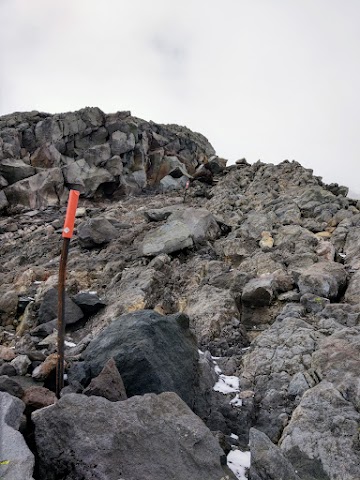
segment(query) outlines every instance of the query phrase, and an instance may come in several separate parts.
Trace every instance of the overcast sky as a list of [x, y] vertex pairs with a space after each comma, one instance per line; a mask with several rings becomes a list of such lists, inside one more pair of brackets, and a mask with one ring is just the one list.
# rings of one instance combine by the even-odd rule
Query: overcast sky
[[130, 109], [135, 116], [161, 123], [179, 123], [206, 135], [219, 155], [232, 161], [245, 156], [251, 163], [259, 159], [265, 162], [277, 163], [285, 159], [294, 159], [323, 177], [325, 181], [344, 184], [360, 193], [360, 0], [72, 0], [0, 0], [0, 114], [36, 109], [53, 113], [73, 110], [87, 106], [98, 106], [106, 112]]

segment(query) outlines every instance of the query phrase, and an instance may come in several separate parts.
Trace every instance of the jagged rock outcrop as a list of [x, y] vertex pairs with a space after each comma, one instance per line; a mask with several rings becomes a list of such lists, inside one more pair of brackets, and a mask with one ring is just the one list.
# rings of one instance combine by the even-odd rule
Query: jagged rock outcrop
[[[211, 159], [208, 172], [220, 170], [214, 166], [219, 164], [214, 158], [215, 152], [206, 138], [183, 127], [150, 123], [132, 116], [130, 112], [122, 112], [106, 115], [100, 109], [88, 107], [75, 112], [53, 115], [37, 112], [21, 113], [0, 117], [0, 174], [4, 181], [0, 183], [0, 189], [4, 189], [1, 200], [0, 208], [4, 208], [8, 205], [6, 199], [10, 200], [10, 205], [16, 204], [32, 208], [45, 208], [50, 205], [60, 205], [66, 200], [62, 196], [64, 188], [79, 190], [84, 197], [91, 198], [98, 193], [114, 194], [139, 193], [145, 187], [160, 187], [164, 189], [182, 189], [187, 178], [195, 174], [198, 167]], [[224, 168], [224, 161], [219, 163]]]

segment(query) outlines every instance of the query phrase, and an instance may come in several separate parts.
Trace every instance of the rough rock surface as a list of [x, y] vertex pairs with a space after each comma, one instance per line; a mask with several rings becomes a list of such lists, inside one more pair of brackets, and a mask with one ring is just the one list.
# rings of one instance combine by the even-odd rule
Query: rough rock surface
[[0, 474], [2, 479], [7, 480], [13, 480], [17, 479], [28, 480], [33, 480], [34, 456], [29, 449], [21, 433], [18, 431], [22, 415], [24, 409], [24, 405], [22, 401], [4, 392], [0, 392], [0, 449], [1, 455]]
[[[150, 391], [175, 390], [216, 434], [226, 452], [238, 447], [248, 449], [250, 427], [266, 435], [269, 455], [260, 456], [260, 443], [253, 442], [254, 475], [272, 474], [273, 461], [294, 469], [302, 480], [317, 478], [358, 480], [359, 451], [355, 431], [359, 407], [360, 263], [360, 202], [347, 197], [347, 187], [329, 185], [296, 162], [285, 161], [277, 165], [239, 161], [228, 167], [203, 136], [182, 127], [145, 122], [124, 111], [108, 115], [93, 107], [76, 112], [57, 115], [36, 112], [18, 113], [0, 118], [0, 266], [0, 359], [1, 389], [20, 397], [33, 386], [55, 389], [57, 308], [45, 316], [48, 292], [57, 287], [61, 233], [69, 187], [82, 191], [67, 267], [67, 297], [77, 309], [78, 319], [66, 327], [65, 358], [69, 384], [63, 392], [82, 392], [113, 354], [129, 395]], [[144, 318], [140, 336], [132, 336], [129, 318]], [[99, 364], [94, 371], [87, 353], [97, 343]], [[126, 335], [116, 343], [105, 333], [118, 328]], [[175, 319], [183, 318], [187, 315], [186, 328], [180, 328]], [[108, 395], [109, 382], [102, 385], [101, 395]], [[139, 354], [135, 363], [126, 363], [135, 351]], [[27, 436], [31, 429], [28, 424], [24, 431]], [[120, 329], [120, 319], [128, 318]], [[115, 357], [122, 350], [120, 363]], [[310, 400], [317, 408], [308, 408]]]
[[189, 330], [189, 318], [183, 314], [164, 316], [151, 311], [140, 311], [130, 314], [124, 315], [116, 319], [97, 336], [88, 346], [82, 355], [86, 364], [90, 367], [91, 377], [97, 376], [110, 358], [113, 358], [122, 377], [128, 396], [139, 395], [152, 392], [157, 393], [168, 391], [176, 392], [190, 407], [194, 405], [194, 391], [198, 378], [197, 366], [198, 356], [195, 337]]
[[115, 480], [123, 477], [129, 480], [167, 480], [171, 479], [218, 480], [225, 477], [220, 461], [223, 452], [209, 430], [174, 393], [164, 393], [159, 395], [149, 394], [141, 397], [137, 396], [122, 402], [110, 402], [103, 398], [72, 394], [64, 396], [56, 405], [36, 412], [32, 415], [35, 426], [35, 436], [40, 462], [40, 475], [43, 480], [68, 479], [73, 478]]

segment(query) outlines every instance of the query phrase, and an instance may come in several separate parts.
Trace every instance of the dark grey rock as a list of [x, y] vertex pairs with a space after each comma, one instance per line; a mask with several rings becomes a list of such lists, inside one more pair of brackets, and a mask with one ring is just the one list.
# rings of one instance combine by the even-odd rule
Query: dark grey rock
[[105, 302], [99, 298], [97, 294], [88, 292], [83, 292], [85, 293], [80, 293], [72, 297], [73, 301], [79, 306], [85, 315], [93, 315], [106, 306]]
[[[81, 478], [85, 480], [95, 478], [106, 480], [116, 480], [123, 478], [129, 480], [168, 480], [172, 478], [179, 480], [218, 480], [225, 477], [220, 460], [223, 453], [217, 441], [199, 418], [195, 416], [182, 400], [175, 393], [164, 393], [160, 395], [149, 394], [141, 397], [134, 397], [122, 402], [112, 402], [100, 397], [87, 397], [83, 395], [70, 394], [63, 397], [54, 405], [33, 413], [32, 418], [35, 425], [35, 435], [36, 445], [39, 456], [39, 472], [42, 480]], [[229, 479], [234, 478], [230, 473]]]
[[104, 329], [88, 346], [82, 354], [83, 359], [91, 366], [91, 377], [97, 376], [110, 358], [114, 359], [123, 380], [128, 396], [139, 395], [152, 392], [159, 393], [166, 391], [176, 392], [189, 406], [193, 406], [194, 400], [195, 388], [198, 382], [198, 354], [195, 337], [189, 329], [189, 318], [183, 314], [177, 314], [164, 316], [149, 310], [144, 310], [121, 316]]
[[5, 392], [15, 397], [22, 398], [24, 391], [20, 384], [15, 380], [14, 379], [7, 376], [8, 375], [4, 375], [0, 377], [0, 392]]
[[[58, 293], [57, 289], [53, 288], [48, 290], [45, 294], [38, 313], [38, 321], [42, 324], [53, 320], [57, 318], [58, 310]], [[82, 319], [84, 315], [82, 311], [71, 299], [68, 294], [65, 294], [65, 323], [68, 325], [73, 324]]]
[[112, 357], [106, 364], [98, 376], [92, 379], [88, 387], [82, 392], [88, 396], [94, 395], [97, 396], [101, 396], [113, 402], [119, 401], [127, 399], [125, 388], [120, 374]]
[[24, 179], [29, 177], [35, 174], [36, 172], [35, 168], [29, 165], [25, 164], [22, 160], [18, 159], [5, 159], [0, 161], [0, 173], [6, 180], [10, 185]]
[[99, 247], [108, 243], [119, 236], [118, 230], [105, 218], [93, 218], [81, 223], [78, 227], [77, 233], [80, 245], [84, 248], [89, 249], [96, 247]]
[[251, 305], [257, 307], [261, 307], [270, 305], [273, 297], [273, 287], [272, 289], [273, 280], [272, 276], [265, 276], [250, 280], [244, 287], [241, 299], [244, 304]]
[[262, 432], [251, 427], [250, 431], [249, 442], [251, 454], [251, 466], [249, 474], [249, 479], [254, 480], [301, 480], [294, 468], [284, 455], [282, 451]]

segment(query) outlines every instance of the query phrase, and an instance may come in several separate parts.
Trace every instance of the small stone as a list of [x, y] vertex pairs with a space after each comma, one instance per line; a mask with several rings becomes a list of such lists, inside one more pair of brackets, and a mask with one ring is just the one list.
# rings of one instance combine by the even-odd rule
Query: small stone
[[259, 242], [260, 247], [264, 250], [272, 248], [274, 244], [274, 240], [272, 237], [270, 232], [268, 231], [263, 231], [261, 234], [261, 239]]
[[19, 398], [22, 398], [24, 391], [20, 384], [13, 379], [8, 377], [7, 375], [4, 375], [0, 377], [0, 391], [9, 393], [9, 394]]
[[31, 364], [31, 361], [27, 355], [20, 355], [11, 361], [12, 366], [13, 365], [17, 372], [17, 374], [23, 376], [27, 374], [28, 368]]
[[46, 360], [37, 367], [36, 367], [32, 373], [32, 377], [37, 380], [45, 380], [51, 373], [56, 367], [57, 363], [57, 357], [58, 357], [57, 353], [53, 353], [46, 358]]
[[32, 386], [34, 387], [27, 388], [21, 400], [25, 403], [27, 413], [31, 413], [35, 410], [52, 405], [56, 402], [56, 397], [55, 393], [44, 387], [38, 386]]
[[16, 358], [16, 355], [13, 349], [0, 345], [0, 359], [7, 361], [10, 361]]
[[116, 366], [116, 363], [112, 357], [106, 364], [98, 376], [92, 380], [89, 386], [84, 390], [83, 394], [90, 396], [92, 395], [104, 397], [113, 402], [119, 401], [127, 399], [125, 388], [120, 374]]
[[6, 363], [0, 366], [0, 376], [6, 375], [10, 377], [18, 375], [17, 374], [15, 367], [9, 363]]

